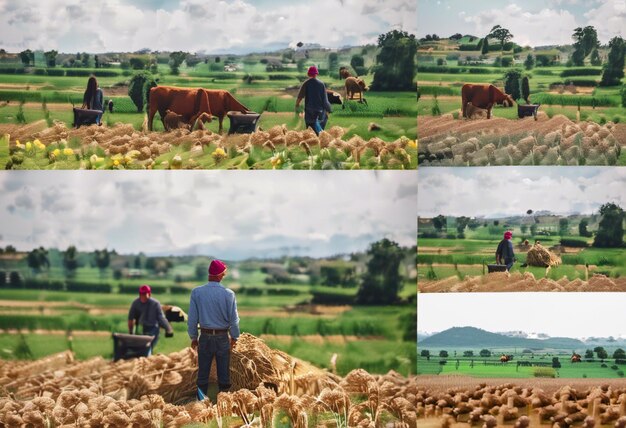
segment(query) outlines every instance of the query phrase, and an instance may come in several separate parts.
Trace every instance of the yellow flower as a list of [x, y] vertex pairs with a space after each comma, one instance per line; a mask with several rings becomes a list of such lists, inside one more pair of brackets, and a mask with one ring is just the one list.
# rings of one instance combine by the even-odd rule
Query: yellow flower
[[17, 140], [16, 141], [16, 147], [22, 149], [20, 148], [24, 148], [24, 145], [19, 142], [21, 141]]
[[216, 163], [218, 163], [227, 157], [226, 153], [224, 149], [220, 147], [219, 147], [215, 149], [215, 150], [211, 155]]
[[282, 159], [279, 153], [271, 158], [270, 159], [272, 166], [273, 169], [276, 169], [276, 167], [280, 166], [282, 162]]
[[41, 150], [45, 149], [46, 146], [38, 139], [35, 139], [33, 143], [36, 148]]
[[56, 157], [58, 157], [61, 153], [60, 149], [58, 148], [57, 148], [53, 150], [52, 153]]
[[31, 151], [32, 147], [33, 147], [31, 142], [27, 142], [25, 146], [26, 151]]
[[119, 166], [120, 164], [119, 159], [118, 161], [117, 159], [113, 161], [113, 165], [115, 166]]
[[74, 151], [70, 148], [66, 148], [63, 150], [63, 154], [67, 156], [70, 156], [74, 154]]
[[411, 140], [408, 142], [408, 146], [411, 148], [417, 148], [417, 141], [413, 140]]

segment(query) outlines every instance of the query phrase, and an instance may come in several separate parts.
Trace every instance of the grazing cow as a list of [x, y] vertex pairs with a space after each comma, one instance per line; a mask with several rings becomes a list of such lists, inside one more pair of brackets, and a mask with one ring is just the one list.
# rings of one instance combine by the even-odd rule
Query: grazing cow
[[347, 67], [343, 66], [339, 68], [339, 74], [342, 79], [345, 79], [349, 77], [352, 77], [352, 75], [349, 71]]
[[346, 93], [345, 100], [355, 99], [358, 93], [359, 98], [359, 102], [363, 102], [367, 103], [362, 95], [363, 92], [368, 90], [368, 88], [363, 80], [359, 78], [355, 77], [349, 77], [345, 79], [345, 89]]
[[171, 87], [167, 86], [159, 86], [150, 88], [148, 120], [148, 130], [153, 131], [153, 119], [158, 110], [165, 129], [167, 129], [165, 122], [166, 111], [169, 110], [183, 116], [185, 122], [190, 124], [195, 122], [202, 113], [206, 113], [206, 117], [211, 118], [211, 110], [208, 91], [202, 88], [196, 89]]
[[168, 109], [163, 119], [165, 130], [169, 131], [174, 129], [183, 128], [187, 129], [191, 131], [197, 126], [198, 129], [204, 130], [204, 122], [210, 122], [212, 118], [209, 114], [204, 112], [200, 114], [194, 122], [188, 123], [185, 119], [183, 115], [180, 115]]
[[167, 305], [162, 305], [162, 309], [165, 315], [166, 319], [170, 322], [185, 322], [188, 316], [180, 307]]
[[340, 105], [343, 104], [343, 100], [340, 94], [334, 91], [330, 90], [326, 90], [328, 98], [330, 104], [336, 104]]
[[504, 93], [493, 85], [485, 84], [464, 84], [462, 88], [462, 107], [463, 117], [468, 117], [467, 112], [467, 105], [471, 102], [473, 106], [487, 110], [487, 119], [491, 118], [491, 112], [493, 105], [502, 103], [506, 107], [512, 107], [514, 102], [514, 101], [510, 95]]
[[232, 94], [225, 90], [206, 90], [211, 108], [211, 113], [219, 118], [219, 132], [222, 132], [223, 119], [229, 111], [237, 111], [243, 113], [247, 113], [251, 111], [248, 108], [235, 99]]

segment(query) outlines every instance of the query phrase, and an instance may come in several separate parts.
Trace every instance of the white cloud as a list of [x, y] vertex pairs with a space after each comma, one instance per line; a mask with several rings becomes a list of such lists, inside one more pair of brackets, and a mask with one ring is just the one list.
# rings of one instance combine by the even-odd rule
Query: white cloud
[[600, 40], [606, 41], [618, 35], [623, 35], [626, 21], [626, 1], [622, 0], [607, 0], [602, 2], [595, 8], [591, 9], [583, 15], [589, 20], [587, 25], [591, 25], [596, 28]]
[[626, 209], [626, 169], [610, 167], [599, 168], [545, 167], [491, 167], [487, 168], [421, 168], [418, 173], [418, 216], [431, 217], [440, 214], [458, 216], [474, 216], [519, 215], [528, 209], [539, 210], [549, 210], [555, 213], [569, 214], [575, 211], [583, 213], [597, 212], [600, 205], [609, 202], [614, 202]]
[[27, 48], [36, 49], [56, 49], [62, 52], [89, 51], [96, 53], [106, 51], [133, 51], [147, 47], [156, 50], [173, 50], [217, 52], [226, 51], [244, 52], [272, 47], [286, 46], [293, 42], [316, 43], [330, 47], [338, 47], [348, 44], [376, 43], [377, 35], [399, 27], [411, 33], [416, 33], [416, 2], [404, 0], [383, 1], [379, 0], [346, 0], [340, 3], [335, 0], [284, 2], [271, 7], [255, 6], [252, 0], [179, 0], [177, 5], [170, 3], [167, 8], [148, 8], [117, 0], [104, 0], [88, 7], [78, 0], [53, 0], [44, 2], [25, 0], [18, 4], [3, 4], [0, 25], [3, 29], [3, 48], [10, 50]]
[[331, 254], [355, 250], [364, 250], [366, 245], [386, 236], [403, 245], [414, 245], [416, 233], [416, 191], [409, 183], [415, 177], [411, 173], [363, 171], [357, 172], [282, 171], [278, 172], [263, 171], [240, 174], [224, 171], [203, 171], [180, 174], [132, 172], [82, 174], [72, 171], [59, 171], [46, 175], [44, 186], [38, 173], [0, 173], [1, 204], [7, 208], [0, 212], [0, 233], [4, 238], [0, 246], [11, 244], [20, 249], [30, 249], [33, 245], [62, 248], [72, 244], [84, 250], [107, 247], [123, 252], [171, 252], [192, 247], [205, 248], [212, 243], [224, 251], [249, 253], [256, 248], [277, 248], [281, 246], [306, 246], [316, 253]]
[[547, 8], [542, 9], [537, 12], [531, 12], [523, 9], [513, 2], [505, 7], [486, 10], [464, 18], [465, 22], [474, 24], [474, 30], [477, 36], [484, 36], [496, 25], [500, 25], [508, 29], [514, 36], [513, 41], [522, 46], [527, 45], [535, 46], [555, 44], [571, 44], [571, 34], [578, 25], [575, 17], [570, 11], [561, 9], [559, 10]]

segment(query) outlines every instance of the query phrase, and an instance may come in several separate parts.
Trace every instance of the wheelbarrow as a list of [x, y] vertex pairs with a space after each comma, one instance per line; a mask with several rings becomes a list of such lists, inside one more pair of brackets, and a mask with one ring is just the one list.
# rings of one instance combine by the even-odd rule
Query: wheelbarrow
[[112, 336], [114, 344], [114, 361], [117, 361], [121, 359], [128, 359], [151, 356], [151, 346], [154, 336], [144, 335], [135, 335], [119, 333], [113, 333]]
[[504, 272], [507, 270], [507, 266], [503, 264], [487, 264], [488, 273], [499, 272]]
[[228, 134], [243, 133], [254, 133], [256, 130], [257, 124], [260, 118], [261, 114], [255, 112], [251, 112], [243, 113], [239, 111], [228, 111], [227, 115], [230, 121], [230, 126]]
[[73, 108], [73, 117], [74, 119], [73, 124], [74, 128], [78, 128], [83, 125], [90, 125], [95, 124], [98, 116], [103, 114], [103, 111], [98, 110], [75, 108]]
[[537, 119], [537, 114], [540, 104], [528, 104], [526, 105], [518, 104], [518, 118], [533, 116], [536, 121]]

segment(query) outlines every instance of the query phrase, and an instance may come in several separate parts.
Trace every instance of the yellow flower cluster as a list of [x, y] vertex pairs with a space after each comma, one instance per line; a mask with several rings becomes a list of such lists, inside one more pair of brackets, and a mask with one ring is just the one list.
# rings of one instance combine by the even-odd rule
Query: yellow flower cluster
[[217, 165], [219, 163], [227, 157], [227, 155], [224, 149], [220, 147], [219, 147], [215, 149], [215, 150], [211, 155]]

